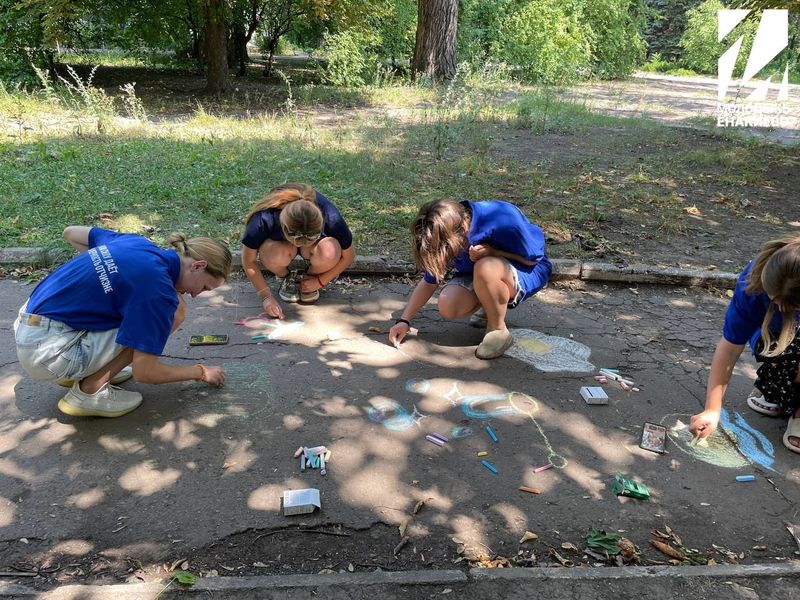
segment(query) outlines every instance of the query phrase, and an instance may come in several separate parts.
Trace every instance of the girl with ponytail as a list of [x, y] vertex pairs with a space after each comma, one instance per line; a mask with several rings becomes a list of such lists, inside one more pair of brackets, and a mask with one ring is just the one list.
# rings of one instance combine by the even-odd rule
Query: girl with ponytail
[[[550, 278], [552, 267], [545, 253], [543, 231], [529, 221], [517, 207], [504, 201], [458, 202], [447, 198], [422, 205], [411, 227], [413, 255], [418, 268], [425, 273], [413, 291], [406, 307], [389, 332], [389, 342], [397, 348], [410, 329], [411, 319], [429, 300], [440, 284], [444, 284], [438, 300], [439, 313], [445, 319], [471, 318], [469, 323], [486, 329], [483, 340], [476, 350], [476, 357], [483, 359], [498, 358], [509, 348], [513, 340], [505, 324], [507, 308], [513, 308], [543, 288]], [[445, 281], [452, 270], [453, 277]]]
[[[245, 219], [246, 229], [242, 241], [242, 262], [245, 273], [262, 300], [263, 309], [270, 317], [285, 318], [282, 306], [272, 293], [262, 273], [258, 263], [277, 276], [280, 286], [278, 296], [286, 302], [314, 303], [319, 297], [319, 290], [338, 277], [355, 259], [355, 250], [352, 244], [352, 234], [337, 208], [326, 198], [309, 185], [301, 183], [287, 183], [275, 188], [253, 206]], [[305, 272], [298, 281], [290, 274], [289, 265], [298, 254], [309, 263]]]
[[746, 401], [749, 407], [759, 413], [773, 417], [788, 417], [788, 426], [783, 439], [784, 447], [800, 454], [800, 336], [797, 331], [800, 326], [800, 236], [770, 241], [763, 245], [759, 253], [741, 274], [726, 314], [722, 337], [717, 345], [712, 362], [708, 383], [705, 410], [692, 417], [690, 431], [703, 439], [717, 429], [724, 395], [734, 367], [745, 346], [749, 342], [759, 364], [754, 389]]
[[82, 226], [71, 226], [64, 229], [64, 238], [81, 253], [57, 269], [40, 283], [20, 310], [14, 326], [18, 357], [24, 370], [32, 377], [71, 388], [58, 402], [58, 409], [71, 416], [119, 417], [137, 408], [142, 403], [142, 395], [116, 386], [132, 377], [139, 383], [161, 383], [196, 380], [215, 386], [221, 386], [226, 376], [222, 367], [198, 364], [191, 366], [166, 364], [159, 360], [169, 336], [183, 321], [187, 310], [182, 294], [195, 296], [218, 287], [228, 278], [231, 265], [231, 252], [223, 244], [208, 237], [188, 238], [182, 234], [173, 234], [169, 240], [170, 249], [164, 250], [141, 236]]

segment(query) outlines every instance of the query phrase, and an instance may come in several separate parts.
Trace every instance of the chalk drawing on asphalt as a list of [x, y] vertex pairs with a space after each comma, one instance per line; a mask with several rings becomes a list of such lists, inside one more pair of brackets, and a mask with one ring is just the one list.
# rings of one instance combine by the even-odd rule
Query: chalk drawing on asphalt
[[550, 336], [534, 330], [512, 328], [511, 331], [514, 342], [505, 354], [526, 363], [530, 364], [539, 370], [546, 372], [559, 372], [590, 373], [595, 371], [595, 366], [587, 360], [592, 352], [587, 346], [573, 340], [555, 336]]

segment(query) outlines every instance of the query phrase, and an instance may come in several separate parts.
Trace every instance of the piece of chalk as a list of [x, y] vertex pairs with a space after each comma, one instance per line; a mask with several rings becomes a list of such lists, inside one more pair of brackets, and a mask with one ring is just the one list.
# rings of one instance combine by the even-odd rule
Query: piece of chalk
[[320, 475], [324, 476], [326, 474], [325, 461], [324, 454], [320, 455], [319, 454]]
[[700, 438], [700, 436], [699, 435], [695, 435], [690, 442], [690, 446], [694, 447], [695, 446], [696, 446]]
[[498, 473], [498, 470], [490, 463], [486, 460], [482, 460], [481, 462], [487, 469], [496, 474]]
[[450, 439], [446, 436], [438, 433], [433, 433], [432, 436], [437, 438], [444, 442], [448, 442], [449, 440]]
[[518, 489], [521, 491], [533, 494], [539, 494], [542, 492], [541, 488], [530, 487], [526, 486], [520, 486]]
[[263, 334], [262, 332], [251, 337], [251, 340], [262, 340], [267, 339], [267, 335]]
[[300, 461], [300, 467], [301, 471], [305, 471], [306, 469], [306, 458], [304, 454], [299, 455]]
[[443, 441], [431, 435], [426, 435], [426, 440], [437, 445], [441, 447], [445, 444]]
[[553, 465], [549, 463], [548, 464], [535, 468], [534, 469], [534, 473], [538, 473], [549, 469], [553, 467]]
[[297, 458], [301, 456], [304, 452], [305, 448], [301, 446], [296, 450], [294, 454], [294, 458]]
[[486, 425], [486, 430], [488, 434], [493, 441], [494, 443], [498, 443], [498, 439], [493, 430], [490, 426]]
[[479, 451], [481, 452], [477, 452], [477, 456], [479, 457], [483, 457], [488, 455], [488, 452], [484, 451]]
[[746, 482], [755, 481], [756, 478], [755, 475], [739, 475], [735, 477], [735, 478], [737, 482]]
[[328, 450], [324, 455], [325, 461], [328, 462], [329, 462], [331, 458], [331, 454], [332, 454], [330, 450]]

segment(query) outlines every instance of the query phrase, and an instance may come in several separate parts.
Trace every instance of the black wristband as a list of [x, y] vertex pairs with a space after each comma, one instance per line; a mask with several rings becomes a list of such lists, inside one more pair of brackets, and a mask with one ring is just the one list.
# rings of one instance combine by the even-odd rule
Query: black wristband
[[403, 318], [399, 318], [395, 320], [395, 324], [403, 323], [407, 325], [410, 329], [410, 321]]

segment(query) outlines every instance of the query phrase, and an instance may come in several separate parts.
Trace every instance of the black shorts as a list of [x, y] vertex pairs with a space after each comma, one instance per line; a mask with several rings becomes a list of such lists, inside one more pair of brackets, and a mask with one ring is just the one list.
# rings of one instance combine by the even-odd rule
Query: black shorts
[[793, 340], [783, 353], [775, 357], [763, 357], [759, 353], [763, 347], [763, 343], [760, 339], [757, 345], [756, 359], [760, 364], [757, 370], [757, 376], [755, 387], [760, 390], [766, 400], [779, 406], [782, 413], [789, 413], [800, 408], [800, 385], [797, 380], [800, 363], [800, 335], [796, 334]]

